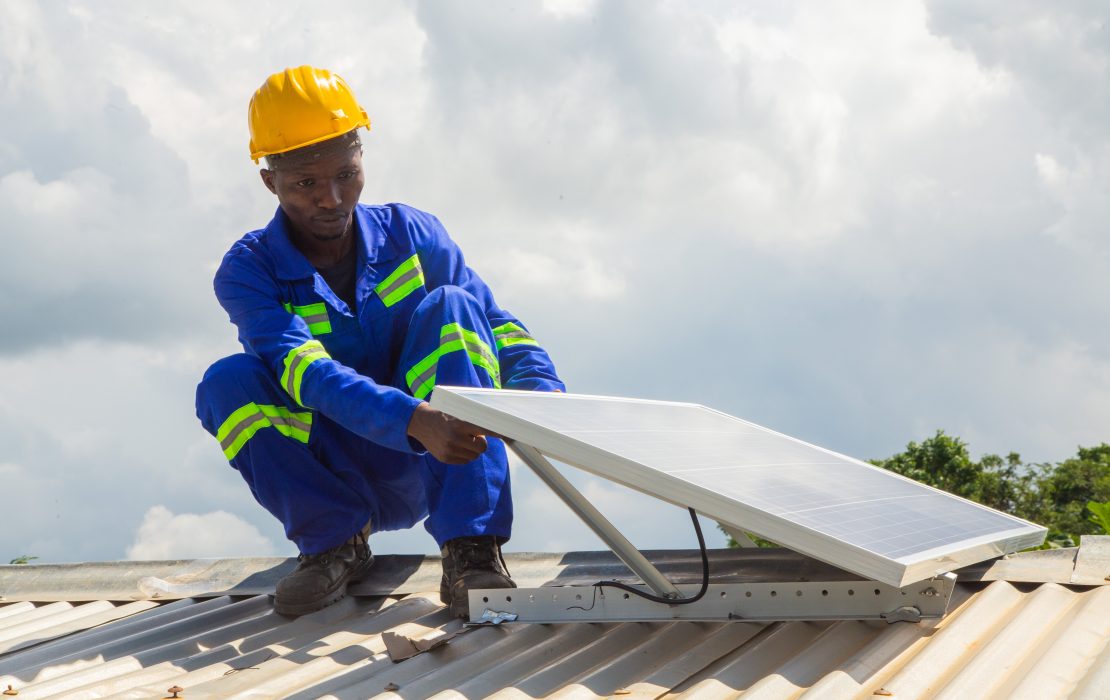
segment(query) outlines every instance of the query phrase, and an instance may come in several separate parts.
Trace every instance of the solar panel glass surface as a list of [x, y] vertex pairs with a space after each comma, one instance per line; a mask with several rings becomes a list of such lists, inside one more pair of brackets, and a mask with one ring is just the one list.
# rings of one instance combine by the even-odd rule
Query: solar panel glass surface
[[1042, 542], [1044, 528], [926, 486], [865, 463], [708, 408], [691, 404], [566, 394], [446, 388], [436, 388], [432, 404], [456, 416], [532, 446], [551, 457], [682, 506], [692, 506], [705, 515], [757, 533], [796, 550], [877, 580], [899, 585]]

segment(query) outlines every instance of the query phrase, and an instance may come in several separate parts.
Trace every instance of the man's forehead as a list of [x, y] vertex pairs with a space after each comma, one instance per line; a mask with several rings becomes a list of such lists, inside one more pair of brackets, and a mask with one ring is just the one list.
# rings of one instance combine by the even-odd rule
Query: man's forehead
[[292, 163], [276, 163], [271, 166], [272, 169], [285, 175], [300, 176], [313, 176], [334, 171], [344, 170], [353, 167], [361, 166], [361, 151], [357, 150], [346, 153], [335, 154], [308, 162]]
[[276, 154], [266, 159], [270, 169], [285, 172], [316, 171], [323, 165], [324, 168], [354, 164], [361, 155], [361, 142], [355, 130], [341, 136], [280, 154]]

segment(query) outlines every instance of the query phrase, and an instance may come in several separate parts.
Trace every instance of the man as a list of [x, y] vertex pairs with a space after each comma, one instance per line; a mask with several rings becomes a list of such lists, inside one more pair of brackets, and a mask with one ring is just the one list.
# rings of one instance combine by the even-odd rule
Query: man
[[370, 532], [409, 528], [421, 519], [443, 552], [442, 598], [456, 616], [467, 615], [467, 589], [513, 587], [499, 548], [511, 535], [512, 509], [505, 446], [474, 425], [446, 416], [425, 402], [436, 384], [559, 391], [564, 389], [548, 356], [518, 320], [501, 309], [434, 216], [400, 204], [370, 206], [357, 203], [364, 185], [359, 129], [370, 121], [343, 79], [325, 70], [304, 66], [271, 75], [252, 98], [249, 111], [252, 159], [266, 158], [260, 177], [280, 205], [267, 227], [247, 234], [228, 251], [216, 275], [213, 287], [247, 352], [219, 360], [207, 371], [197, 390], [197, 415], [250, 486], [253, 496], [279, 520], [301, 553], [297, 568], [277, 584], [274, 609], [289, 616], [310, 613], [343, 598], [348, 583], [366, 576], [373, 561], [366, 539]]

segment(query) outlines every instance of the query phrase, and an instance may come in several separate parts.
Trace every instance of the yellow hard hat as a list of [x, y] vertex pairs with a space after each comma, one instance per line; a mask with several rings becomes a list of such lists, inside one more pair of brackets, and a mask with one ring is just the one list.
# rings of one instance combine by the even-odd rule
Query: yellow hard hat
[[370, 120], [366, 112], [358, 103], [351, 89], [343, 79], [327, 70], [304, 65], [272, 74], [252, 97], [249, 107], [250, 152], [255, 164], [262, 157], [285, 152], [336, 137], [363, 126], [369, 128]]

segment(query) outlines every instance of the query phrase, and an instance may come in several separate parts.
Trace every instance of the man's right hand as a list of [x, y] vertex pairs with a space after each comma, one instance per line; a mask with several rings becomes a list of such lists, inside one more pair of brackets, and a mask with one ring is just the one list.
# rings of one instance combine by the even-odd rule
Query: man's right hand
[[463, 464], [474, 460], [487, 449], [486, 432], [480, 427], [452, 417], [432, 407], [426, 402], [421, 402], [414, 412], [407, 429], [407, 434], [421, 443], [429, 453], [438, 460], [447, 464]]

